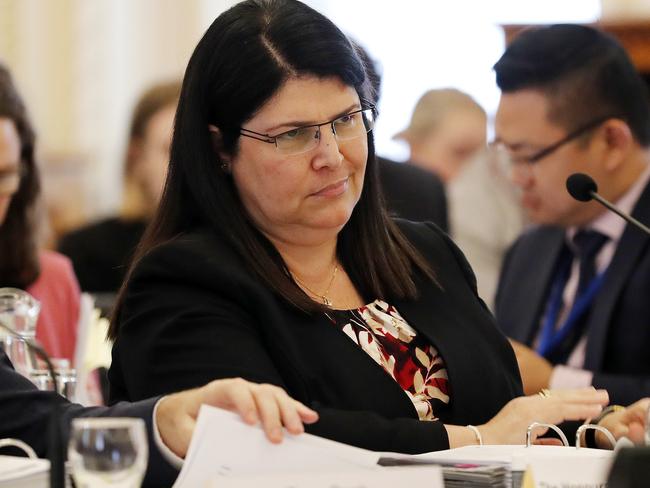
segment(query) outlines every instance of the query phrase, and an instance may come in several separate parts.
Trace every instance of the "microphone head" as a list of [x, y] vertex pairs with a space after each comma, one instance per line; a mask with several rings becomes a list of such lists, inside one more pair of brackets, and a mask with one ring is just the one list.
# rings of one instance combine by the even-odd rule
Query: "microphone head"
[[568, 192], [574, 199], [585, 202], [589, 201], [593, 199], [592, 193], [597, 193], [598, 189], [596, 182], [587, 174], [579, 173], [574, 173], [567, 178], [566, 185]]

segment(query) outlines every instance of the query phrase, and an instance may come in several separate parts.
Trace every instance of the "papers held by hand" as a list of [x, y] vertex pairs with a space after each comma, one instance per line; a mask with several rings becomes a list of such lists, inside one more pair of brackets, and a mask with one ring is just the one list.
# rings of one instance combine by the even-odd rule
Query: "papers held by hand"
[[[207, 406], [202, 406], [187, 456], [174, 488], [203, 486], [214, 481], [214, 486], [224, 487], [263, 486], [274, 488], [288, 486], [303, 487], [331, 486], [332, 481], [355, 482], [355, 486], [364, 486], [374, 479], [377, 483], [367, 486], [388, 487], [395, 488], [403, 483], [382, 484], [391, 479], [378, 476], [384, 470], [377, 465], [380, 454], [306, 434], [295, 436], [286, 435], [282, 443], [278, 445], [269, 443], [261, 428], [247, 425], [235, 414]], [[409, 469], [408, 480], [426, 480], [428, 488], [443, 488], [439, 467], [428, 466], [418, 473]], [[396, 477], [401, 475], [397, 472], [390, 477]], [[402, 473], [402, 481], [407, 474]], [[293, 485], [286, 484], [293, 480]], [[260, 484], [261, 477], [265, 481]]]

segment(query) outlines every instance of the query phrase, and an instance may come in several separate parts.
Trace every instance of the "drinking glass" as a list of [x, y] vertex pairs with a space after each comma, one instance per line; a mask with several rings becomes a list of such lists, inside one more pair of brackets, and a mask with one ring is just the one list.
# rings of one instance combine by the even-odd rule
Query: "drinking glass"
[[[50, 358], [55, 371], [59, 393], [70, 401], [74, 401], [75, 397], [77, 380], [76, 370], [70, 367], [70, 361], [64, 358]], [[35, 369], [30, 373], [30, 378], [35, 385], [41, 390], [54, 390], [54, 384], [52, 380], [51, 375], [48, 369]]]
[[[0, 288], [0, 321], [29, 340], [34, 340], [36, 331], [36, 324], [40, 310], [40, 303], [27, 292], [14, 288]], [[28, 377], [34, 369], [38, 369], [38, 364], [33, 352], [27, 347], [24, 341], [13, 336], [0, 328], [0, 344], [18, 372]]]
[[146, 470], [148, 455], [147, 439], [143, 420], [134, 418], [78, 418], [73, 420], [68, 449], [68, 459], [70, 463], [75, 484], [79, 488], [95, 487], [100, 488], [116, 487], [131, 488], [140, 486]]

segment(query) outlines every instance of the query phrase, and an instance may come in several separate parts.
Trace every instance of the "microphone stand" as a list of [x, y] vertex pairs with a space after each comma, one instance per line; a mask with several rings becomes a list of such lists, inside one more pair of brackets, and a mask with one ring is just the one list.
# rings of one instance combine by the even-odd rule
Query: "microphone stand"
[[[50, 461], [50, 488], [65, 488], [65, 462], [64, 449], [62, 445], [61, 420], [61, 414], [59, 405], [56, 401], [51, 409], [48, 437], [48, 458]], [[2, 329], [14, 337], [24, 342], [30, 350], [43, 359], [51, 376], [54, 388], [55, 394], [58, 394], [58, 383], [53, 365], [46, 351], [38, 344], [28, 339], [0, 320], [0, 329]]]
[[646, 233], [650, 235], [650, 229], [645, 225], [630, 215], [623, 212], [616, 207], [607, 200], [602, 197], [594, 191], [590, 191], [589, 193], [593, 199], [597, 201], [613, 212], [615, 213], [628, 222], [642, 230]]

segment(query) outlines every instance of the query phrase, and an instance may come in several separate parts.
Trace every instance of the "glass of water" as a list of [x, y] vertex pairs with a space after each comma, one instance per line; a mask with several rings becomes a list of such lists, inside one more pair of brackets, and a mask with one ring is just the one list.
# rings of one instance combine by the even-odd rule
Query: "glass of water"
[[[75, 400], [77, 378], [75, 369], [71, 368], [69, 360], [61, 358], [50, 358], [55, 371], [58, 388], [58, 393], [71, 401]], [[41, 390], [54, 390], [54, 385], [49, 370], [45, 369], [34, 369], [30, 375], [32, 382]]]
[[144, 420], [134, 418], [79, 418], [73, 420], [68, 449], [68, 457], [75, 483], [78, 488], [95, 487], [99, 488], [118, 487], [125, 488], [140, 487], [146, 470], [148, 455], [148, 448]]
[[[40, 310], [40, 303], [27, 292], [13, 288], [0, 288], [0, 320], [28, 340], [34, 340], [36, 332], [36, 324]], [[15, 337], [3, 330], [0, 330], [0, 345], [4, 350], [18, 372], [28, 377], [34, 369], [38, 369], [38, 362], [32, 351], [26, 345], [24, 341]]]

